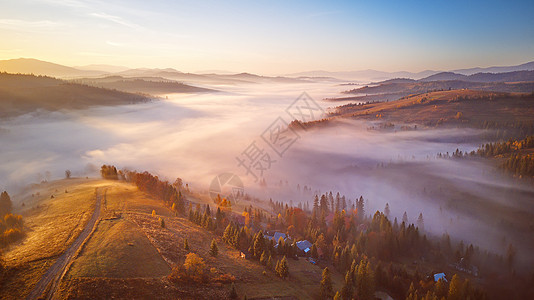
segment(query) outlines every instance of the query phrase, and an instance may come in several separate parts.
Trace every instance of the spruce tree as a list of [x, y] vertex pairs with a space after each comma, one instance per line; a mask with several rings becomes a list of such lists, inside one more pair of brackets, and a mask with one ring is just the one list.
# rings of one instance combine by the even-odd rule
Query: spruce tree
[[210, 249], [209, 253], [211, 253], [209, 254], [215, 257], [218, 255], [218, 249], [217, 244], [214, 238], [211, 243]]
[[235, 285], [232, 281], [231, 288], [229, 296], [230, 299], [237, 299], [238, 297], [237, 292], [235, 286]]
[[5, 191], [0, 194], [0, 217], [2, 217], [7, 214], [12, 212], [12, 202], [9, 195], [6, 191]]
[[188, 240], [186, 238], [184, 241], [184, 249], [187, 251], [191, 250], [190, 249], [188, 244]]
[[263, 251], [260, 258], [260, 264], [265, 266], [267, 263], [267, 256], [265, 251]]
[[280, 262], [277, 265], [276, 271], [277, 275], [283, 278], [285, 278], [288, 276], [289, 272], [287, 260], [285, 256], [284, 256]]
[[325, 268], [322, 273], [322, 278], [320, 284], [320, 295], [321, 299], [327, 299], [331, 298], [333, 294], [333, 290], [331, 276], [328, 267], [325, 267]]

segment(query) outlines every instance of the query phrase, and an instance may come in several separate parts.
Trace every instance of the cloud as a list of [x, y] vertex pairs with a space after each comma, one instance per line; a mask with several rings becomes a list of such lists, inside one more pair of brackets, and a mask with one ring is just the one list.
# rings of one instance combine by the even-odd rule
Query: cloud
[[121, 17], [101, 12], [102, 13], [90, 13], [89, 15], [93, 17], [109, 21], [110, 22], [117, 24], [134, 29], [143, 29], [143, 27], [125, 20]]
[[19, 19], [0, 19], [0, 28], [6, 29], [23, 31], [26, 30], [36, 31], [41, 30], [48, 30], [55, 29], [63, 24], [49, 20], [31, 21]]
[[106, 41], [106, 44], [117, 47], [121, 47], [125, 45], [124, 44], [111, 41]]

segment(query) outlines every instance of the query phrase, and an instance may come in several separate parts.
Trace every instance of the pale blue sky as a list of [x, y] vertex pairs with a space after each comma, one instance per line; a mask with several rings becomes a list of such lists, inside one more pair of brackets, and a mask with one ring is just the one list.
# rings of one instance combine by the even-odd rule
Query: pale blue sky
[[420, 71], [425, 69], [444, 70], [468, 67], [518, 64], [534, 60], [534, 1], [327, 1], [154, 1], [8, 0], [0, 0], [0, 59], [30, 57], [69, 65], [104, 64], [123, 65], [131, 67], [171, 67], [184, 71], [213, 70], [243, 71], [268, 74], [278, 74], [321, 69], [334, 71], [357, 70], [370, 68], [388, 71]]

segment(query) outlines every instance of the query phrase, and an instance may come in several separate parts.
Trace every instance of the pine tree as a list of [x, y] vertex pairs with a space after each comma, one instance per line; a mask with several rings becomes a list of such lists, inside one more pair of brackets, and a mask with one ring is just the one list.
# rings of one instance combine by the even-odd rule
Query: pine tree
[[210, 255], [214, 256], [214, 257], [218, 255], [218, 249], [217, 244], [214, 238], [211, 243], [210, 249], [209, 254], [210, 252]]
[[389, 203], [386, 203], [386, 205], [384, 211], [385, 216], [388, 218], [390, 217], [390, 210]]
[[5, 191], [0, 194], [0, 216], [3, 217], [3, 216], [12, 212], [12, 202], [9, 195], [6, 191]]
[[235, 285], [232, 281], [231, 288], [229, 296], [230, 299], [237, 299], [238, 297], [237, 291], [236, 290]]
[[320, 295], [321, 299], [327, 299], [331, 298], [333, 294], [333, 290], [331, 276], [328, 267], [325, 267], [325, 268], [322, 273], [322, 278], [320, 284]]
[[260, 258], [261, 255], [264, 250], [264, 244], [265, 240], [262, 231], [260, 230], [256, 236], [255, 241], [254, 239], [253, 249], [254, 253], [253, 254], [256, 258]]
[[265, 251], [263, 251], [260, 258], [260, 264], [265, 266], [267, 263], [267, 256]]
[[422, 213], [420, 213], [420, 214], [417, 221], [417, 225], [419, 229], [419, 231], [424, 231], [424, 222]]
[[190, 249], [188, 244], [188, 240], [186, 238], [184, 241], [184, 249], [187, 251], [191, 250]]
[[353, 280], [351, 275], [351, 271], [350, 270], [346, 272], [344, 285], [341, 292], [342, 299], [347, 300], [352, 299], [353, 291]]
[[406, 210], [403, 215], [402, 220], [405, 224], [407, 227], [408, 225], [408, 218]]
[[267, 267], [270, 271], [271, 270], [273, 269], [273, 265], [272, 256], [269, 256], [267, 263]]
[[461, 298], [461, 284], [459, 276], [456, 274], [454, 274], [449, 285], [448, 297], [446, 298], [449, 300], [460, 300]]
[[280, 263], [277, 263], [276, 271], [277, 275], [283, 278], [285, 278], [288, 276], [289, 272], [287, 260], [285, 256], [284, 256], [281, 261], [278, 262]]

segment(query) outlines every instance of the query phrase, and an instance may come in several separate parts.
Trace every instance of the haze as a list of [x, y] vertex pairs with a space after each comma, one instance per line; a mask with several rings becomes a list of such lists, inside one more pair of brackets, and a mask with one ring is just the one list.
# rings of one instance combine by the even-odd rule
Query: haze
[[189, 72], [216, 70], [280, 75], [290, 73], [313, 70], [344, 71], [370, 69], [398, 71], [448, 70], [469, 67], [518, 64], [531, 60], [534, 49], [534, 22], [530, 13], [534, 8], [533, 1], [468, 1], [429, 2], [425, 1], [340, 1], [325, 3], [321, 1], [224, 1], [87, 1], [24, 0], [3, 2], [0, 12], [0, 59], [30, 57], [72, 66], [103, 64], [133, 67], [146, 67], [173, 68]]

